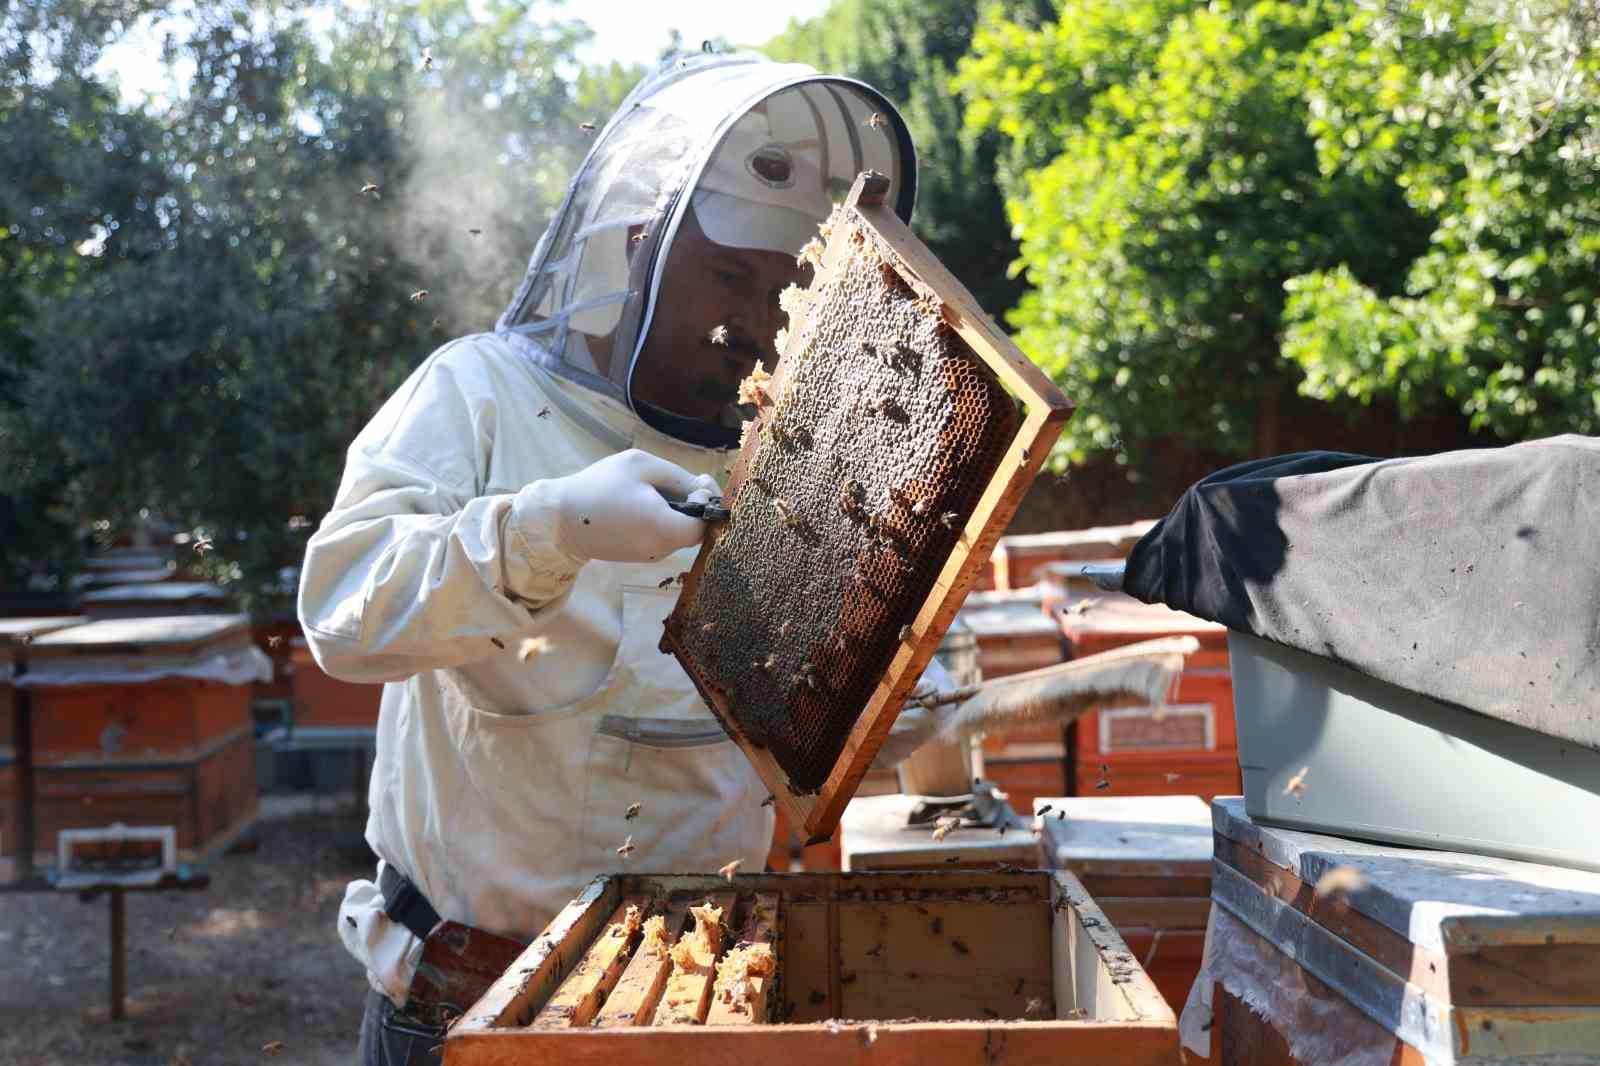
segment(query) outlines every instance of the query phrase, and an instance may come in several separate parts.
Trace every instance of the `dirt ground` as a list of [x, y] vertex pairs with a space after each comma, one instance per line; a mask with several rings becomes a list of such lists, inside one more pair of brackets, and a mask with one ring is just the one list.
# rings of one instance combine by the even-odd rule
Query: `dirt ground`
[[[127, 1018], [114, 1023], [109, 1020], [109, 906], [104, 896], [89, 904], [68, 893], [0, 895], [0, 1035], [0, 1063], [33, 1066], [224, 1066], [262, 1063], [343, 1066], [354, 1062], [366, 983], [360, 968], [344, 950], [335, 931], [338, 904], [349, 879], [372, 869], [362, 854], [355, 812], [324, 795], [313, 809], [304, 796], [265, 796], [255, 852], [225, 855], [210, 866], [211, 885], [203, 891], [127, 894]], [[262, 1047], [282, 1040], [283, 1050], [269, 1059]]]

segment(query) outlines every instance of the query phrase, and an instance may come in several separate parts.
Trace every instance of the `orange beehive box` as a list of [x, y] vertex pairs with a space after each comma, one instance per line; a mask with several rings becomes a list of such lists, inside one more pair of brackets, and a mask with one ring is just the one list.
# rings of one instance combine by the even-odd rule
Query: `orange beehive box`
[[252, 729], [243, 724], [195, 757], [175, 760], [135, 760], [71, 763], [37, 768], [35, 778], [35, 822], [36, 862], [44, 862], [55, 853], [58, 834], [63, 830], [94, 828], [120, 823], [130, 826], [174, 826], [179, 860], [191, 863], [229, 843], [255, 822], [258, 806]]
[[[28, 649], [28, 683], [32, 707], [36, 853], [47, 859], [61, 830], [109, 825], [174, 826], [181, 857], [190, 860], [241, 831], [255, 817], [256, 799], [249, 684], [267, 671], [265, 657], [251, 644], [248, 619], [240, 615], [102, 620], [59, 630], [33, 640]], [[15, 826], [2, 845], [11, 848]]]
[[990, 567], [994, 587], [1003, 591], [1028, 588], [1046, 579], [1049, 567], [1060, 562], [1124, 558], [1138, 540], [1155, 524], [1152, 519], [1124, 525], [1096, 527], [1036, 534], [1018, 534], [1001, 537], [992, 555]]
[[295, 638], [291, 643], [289, 667], [295, 727], [376, 728], [383, 689], [382, 684], [356, 684], [335, 679], [319, 668], [304, 638]]
[[1118, 592], [1068, 600], [1058, 611], [1074, 659], [1162, 636], [1189, 635], [1200, 641], [1200, 650], [1190, 656], [1165, 708], [1126, 707], [1088, 713], [1073, 723], [1072, 793], [1082, 795], [1154, 795], [1197, 794], [1206, 799], [1242, 791], [1225, 627], [1160, 605], [1146, 604]]

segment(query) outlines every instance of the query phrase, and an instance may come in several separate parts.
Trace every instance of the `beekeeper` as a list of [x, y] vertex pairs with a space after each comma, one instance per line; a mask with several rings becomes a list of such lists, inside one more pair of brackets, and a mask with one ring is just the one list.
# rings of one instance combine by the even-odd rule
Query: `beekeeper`
[[[337, 921], [345, 946], [365, 965], [371, 987], [362, 1034], [363, 1062], [429, 1061], [444, 1019], [466, 1007], [593, 874], [614, 869], [714, 870], [735, 858], [760, 871], [774, 829], [764, 784], [712, 717], [675, 659], [656, 650], [677, 590], [661, 584], [689, 567], [706, 527], [668, 508], [666, 499], [717, 495], [739, 436], [736, 387], [762, 357], [772, 366], [780, 291], [810, 277], [795, 257], [862, 169], [890, 177], [890, 202], [908, 219], [914, 196], [916, 158], [904, 123], [891, 104], [870, 86], [744, 53], [672, 57], [636, 87], [595, 140], [495, 331], [452, 341], [423, 362], [352, 443], [334, 506], [308, 544], [298, 614], [316, 661], [335, 678], [384, 683], [366, 838], [380, 860], [376, 877], [350, 884]], [[927, 719], [900, 722], [885, 757], [907, 754], [926, 730]]]

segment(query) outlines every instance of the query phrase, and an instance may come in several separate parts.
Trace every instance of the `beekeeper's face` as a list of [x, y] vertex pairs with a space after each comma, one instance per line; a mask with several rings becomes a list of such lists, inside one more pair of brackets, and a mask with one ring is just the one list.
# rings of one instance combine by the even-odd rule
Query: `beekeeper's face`
[[635, 369], [633, 391], [635, 398], [683, 417], [728, 425], [740, 381], [763, 359], [770, 370], [776, 360], [775, 333], [787, 322], [779, 307], [779, 294], [791, 284], [806, 285], [811, 268], [798, 266], [792, 254], [716, 244], [706, 236], [692, 209], [683, 218], [663, 270], [656, 312]]

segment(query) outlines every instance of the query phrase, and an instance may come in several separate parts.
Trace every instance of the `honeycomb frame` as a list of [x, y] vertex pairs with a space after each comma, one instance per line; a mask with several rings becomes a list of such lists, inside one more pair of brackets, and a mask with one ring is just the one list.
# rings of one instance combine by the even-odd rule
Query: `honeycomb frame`
[[[1051, 381], [1018, 350], [885, 203], [887, 178], [863, 173], [830, 222], [829, 238], [809, 287], [791, 306], [791, 323], [773, 374], [750, 397], [758, 407], [725, 490], [734, 518], [710, 531], [666, 625], [660, 649], [676, 656], [717, 718], [751, 761], [787, 818], [812, 841], [827, 839], [1054, 442], [1073, 407]], [[983, 412], [982, 424], [955, 438], [917, 416], [920, 394], [851, 397], [848, 412], [823, 413], [783, 402], [820, 360], [808, 358], [814, 330], [827, 320], [826, 299], [839, 299], [848, 272], [863, 269], [881, 269], [885, 285], [898, 291], [898, 305], [917, 309], [881, 354], [885, 360], [939, 354], [931, 364], [949, 393], [961, 388], [968, 407]], [[840, 443], [839, 426], [821, 423], [844, 416], [900, 420], [900, 444], [943, 459], [939, 448], [964, 448], [961, 474], [908, 495], [904, 485], [872, 494], [839, 468], [837, 499], [789, 504], [775, 485], [811, 437]], [[768, 530], [781, 523], [799, 540], [826, 523], [830, 535], [869, 544], [916, 581], [884, 580], [874, 602], [856, 592], [873, 584], [855, 564], [825, 593], [810, 585], [804, 613], [824, 612], [856, 624], [826, 635], [851, 664], [815, 666], [816, 655], [794, 647], [821, 648], [812, 616], [809, 644], [788, 640], [794, 619], [770, 615], [800, 561], [817, 571], [829, 565], [824, 558], [770, 550], [771, 539], [747, 535], [757, 507]], [[773, 696], [752, 687], [751, 677], [766, 670], [782, 690]], [[964, 359], [977, 373], [950, 371]], [[917, 374], [911, 388], [936, 388]], [[806, 736], [789, 735], [802, 717]]]

